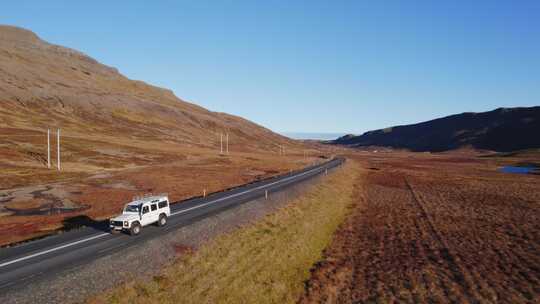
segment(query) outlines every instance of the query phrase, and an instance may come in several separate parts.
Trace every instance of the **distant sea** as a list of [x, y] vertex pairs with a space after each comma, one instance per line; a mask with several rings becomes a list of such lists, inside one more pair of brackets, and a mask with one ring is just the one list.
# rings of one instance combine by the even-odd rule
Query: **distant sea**
[[346, 133], [319, 133], [299, 132], [282, 132], [281, 134], [290, 138], [301, 140], [307, 140], [305, 139], [316, 140], [333, 140], [344, 135], [346, 135]]

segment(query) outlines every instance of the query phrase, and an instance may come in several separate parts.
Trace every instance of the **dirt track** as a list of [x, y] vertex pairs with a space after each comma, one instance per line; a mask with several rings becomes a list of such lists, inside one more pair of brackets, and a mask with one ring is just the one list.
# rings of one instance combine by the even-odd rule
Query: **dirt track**
[[418, 303], [537, 303], [540, 297], [540, 177], [529, 175], [510, 175], [496, 172], [493, 162], [470, 156], [433, 156], [398, 154], [392, 155], [359, 158], [369, 170], [357, 184], [354, 211], [337, 234], [332, 246], [325, 251], [325, 260], [314, 269], [301, 302], [358, 303], [413, 302]]

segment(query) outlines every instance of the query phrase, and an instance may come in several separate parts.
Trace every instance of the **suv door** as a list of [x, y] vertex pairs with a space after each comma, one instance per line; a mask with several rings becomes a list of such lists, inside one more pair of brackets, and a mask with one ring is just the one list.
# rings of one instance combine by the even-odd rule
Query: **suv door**
[[141, 225], [144, 226], [145, 226], [151, 223], [152, 222], [151, 219], [152, 218], [149, 205], [144, 205], [142, 206], [141, 215]]
[[158, 209], [158, 207], [157, 202], [150, 204], [150, 208], [151, 222], [153, 223], [158, 221], [159, 220], [159, 216], [160, 212]]

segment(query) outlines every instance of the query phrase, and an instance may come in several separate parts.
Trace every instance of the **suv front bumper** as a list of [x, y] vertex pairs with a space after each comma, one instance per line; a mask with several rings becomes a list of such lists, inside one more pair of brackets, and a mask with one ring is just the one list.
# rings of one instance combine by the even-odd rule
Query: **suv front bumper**
[[124, 229], [128, 227], [124, 227], [124, 222], [122, 221], [111, 221], [109, 226], [110, 228], [110, 230], [119, 231], [123, 230]]

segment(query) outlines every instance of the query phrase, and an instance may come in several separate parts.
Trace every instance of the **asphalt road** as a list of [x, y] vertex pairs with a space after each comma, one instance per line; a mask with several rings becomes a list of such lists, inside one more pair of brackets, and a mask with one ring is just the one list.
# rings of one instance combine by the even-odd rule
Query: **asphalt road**
[[108, 222], [96, 222], [87, 227], [37, 240], [12, 247], [0, 249], [0, 294], [20, 288], [36, 280], [40, 280], [65, 270], [73, 268], [121, 249], [136, 245], [149, 239], [190, 224], [196, 221], [215, 214], [232, 207], [264, 196], [266, 190], [270, 193], [279, 191], [290, 186], [324, 173], [328, 170], [341, 164], [346, 160], [339, 158], [292, 173], [256, 182], [222, 192], [211, 194], [204, 198], [196, 198], [171, 204], [171, 215], [166, 226], [161, 228], [153, 225], [144, 227], [139, 236], [130, 236], [124, 233], [112, 234], [108, 232]]

